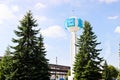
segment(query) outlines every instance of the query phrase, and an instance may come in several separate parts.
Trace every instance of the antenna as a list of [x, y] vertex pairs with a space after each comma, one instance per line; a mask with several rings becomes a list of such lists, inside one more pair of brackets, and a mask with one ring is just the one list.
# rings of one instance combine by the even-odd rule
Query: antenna
[[76, 10], [72, 10], [73, 16], [75, 11]]
[[119, 57], [119, 69], [120, 67], [120, 42], [119, 45], [119, 53], [118, 51]]
[[57, 56], [56, 58], [56, 66], [57, 64]]
[[72, 16], [75, 16], [75, 10], [73, 8], [72, 12]]
[[56, 74], [57, 70], [56, 72], [57, 66], [57, 58], [56, 56], [56, 61], [55, 72], [55, 80], [57, 80], [57, 72]]

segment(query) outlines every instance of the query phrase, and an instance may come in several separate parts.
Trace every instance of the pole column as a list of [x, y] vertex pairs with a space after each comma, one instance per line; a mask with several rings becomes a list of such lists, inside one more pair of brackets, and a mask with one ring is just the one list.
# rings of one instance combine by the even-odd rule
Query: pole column
[[76, 32], [71, 32], [71, 36], [70, 47], [71, 61], [71, 80], [73, 80], [74, 74], [73, 75], [74, 71], [73, 71], [75, 59], [76, 51]]

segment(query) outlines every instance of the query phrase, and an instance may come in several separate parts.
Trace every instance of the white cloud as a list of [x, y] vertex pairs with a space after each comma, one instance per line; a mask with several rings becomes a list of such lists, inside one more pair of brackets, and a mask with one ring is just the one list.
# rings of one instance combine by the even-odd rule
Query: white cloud
[[[75, 1], [76, 2], [76, 0], [74, 1], [68, 0], [39, 0], [39, 4], [38, 2], [35, 6], [36, 9], [40, 9], [47, 8], [49, 5], [49, 7], [52, 6], [56, 6], [66, 4], [71, 4], [72, 2], [72, 5]], [[77, 0], [77, 1], [78, 2], [80, 1]], [[75, 5], [76, 4], [74, 4], [74, 5]]]
[[120, 0], [99, 0], [99, 2], [109, 3], [118, 2]]
[[46, 16], [42, 16], [36, 15], [35, 17], [37, 20], [41, 22], [46, 21], [48, 20]]
[[117, 26], [115, 29], [116, 34], [117, 33], [120, 33], [120, 26]]
[[19, 9], [17, 5], [13, 5], [15, 6], [12, 6], [12, 11], [17, 12], [19, 11]]
[[45, 43], [44, 45], [47, 51], [48, 50], [54, 49], [55, 48], [51, 45]]
[[37, 3], [35, 6], [36, 9], [41, 9], [46, 8], [46, 5], [41, 3]]
[[68, 3], [71, 1], [69, 0], [50, 0], [50, 3], [55, 4], [57, 4]]
[[104, 58], [107, 59], [110, 57], [111, 53], [111, 47], [110, 40], [106, 40], [108, 41], [105, 41], [104, 46]]
[[119, 18], [119, 16], [109, 16], [108, 19], [114, 20]]
[[55, 26], [51, 26], [44, 30], [41, 30], [41, 32], [43, 35], [44, 36], [52, 38], [65, 38], [66, 37], [66, 33], [65, 32], [60, 26], [56, 25]]
[[107, 42], [106, 45], [106, 50], [105, 54], [106, 52], [105, 56], [106, 58], [110, 55], [111, 51], [110, 42]]
[[7, 20], [15, 17], [12, 12], [10, 8], [6, 5], [4, 4], [0, 4], [0, 12], [1, 10], [0, 15], [0, 23], [3, 23], [4, 20]]

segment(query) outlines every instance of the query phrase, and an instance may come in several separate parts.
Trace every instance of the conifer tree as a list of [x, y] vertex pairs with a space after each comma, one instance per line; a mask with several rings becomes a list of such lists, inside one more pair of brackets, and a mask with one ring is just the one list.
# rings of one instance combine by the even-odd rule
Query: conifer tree
[[77, 44], [76, 44], [78, 48], [78, 53], [76, 54], [74, 68], [74, 80], [96, 80], [101, 79], [102, 75], [101, 77], [101, 63], [103, 60], [103, 59], [99, 57], [99, 56], [101, 49], [97, 49], [97, 45], [101, 44], [99, 43], [98, 43], [96, 38], [98, 37], [93, 33], [95, 32], [92, 32], [92, 28], [89, 22], [85, 21], [84, 23], [84, 27], [83, 30], [84, 30], [82, 34], [78, 40]]
[[11, 52], [10, 51], [8, 46], [6, 52], [5, 50], [5, 55], [3, 57], [0, 62], [0, 80], [7, 80], [7, 78], [11, 78], [10, 77], [9, 73], [10, 74], [12, 70], [11, 68], [12, 66], [11, 65], [13, 61], [12, 60]]
[[110, 80], [110, 76], [109, 73], [110, 75], [108, 67], [106, 60], [103, 66], [102, 76], [104, 80]]
[[18, 30], [16, 30], [14, 31], [16, 35], [18, 38], [15, 39], [15, 38], [12, 39], [13, 43], [16, 43], [16, 46], [11, 46], [11, 48], [15, 51], [13, 52], [12, 53], [13, 57], [12, 72], [10, 75], [10, 79], [8, 80], [49, 80], [49, 74], [48, 59], [46, 59], [46, 53], [43, 41], [43, 38], [41, 34], [40, 35], [39, 37], [39, 30], [38, 30], [35, 28], [39, 25], [35, 22], [37, 21], [33, 18], [31, 11], [29, 11], [20, 22], [20, 25], [18, 26]]

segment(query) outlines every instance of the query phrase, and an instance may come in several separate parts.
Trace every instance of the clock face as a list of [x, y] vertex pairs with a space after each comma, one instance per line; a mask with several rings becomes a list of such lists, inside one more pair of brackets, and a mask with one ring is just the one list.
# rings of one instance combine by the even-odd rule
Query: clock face
[[67, 19], [67, 26], [70, 27], [75, 26], [75, 18], [71, 18]]

